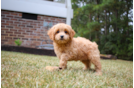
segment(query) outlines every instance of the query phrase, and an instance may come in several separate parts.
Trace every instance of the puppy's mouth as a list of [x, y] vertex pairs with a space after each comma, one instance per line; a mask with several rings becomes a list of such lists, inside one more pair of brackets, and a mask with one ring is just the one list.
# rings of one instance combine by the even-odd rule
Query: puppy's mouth
[[60, 38], [60, 40], [65, 40], [62, 38]]

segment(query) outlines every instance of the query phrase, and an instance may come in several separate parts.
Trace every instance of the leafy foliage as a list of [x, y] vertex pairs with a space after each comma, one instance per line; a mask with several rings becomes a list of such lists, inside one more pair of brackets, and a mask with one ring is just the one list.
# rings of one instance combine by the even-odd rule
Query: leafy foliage
[[17, 46], [21, 46], [22, 42], [22, 40], [21, 42], [18, 38], [16, 41], [15, 39], [15, 43]]
[[72, 20], [72, 27], [76, 32], [76, 36], [80, 36], [85, 37], [91, 40], [91, 41], [95, 41], [98, 43], [101, 53], [106, 54], [111, 54], [115, 55], [119, 58], [128, 60], [132, 60], [133, 58], [133, 27], [132, 23], [133, 21], [132, 19], [133, 15], [132, 11], [133, 7], [133, 1], [131, 0], [71, 0], [72, 2], [72, 6], [74, 10], [74, 17]]

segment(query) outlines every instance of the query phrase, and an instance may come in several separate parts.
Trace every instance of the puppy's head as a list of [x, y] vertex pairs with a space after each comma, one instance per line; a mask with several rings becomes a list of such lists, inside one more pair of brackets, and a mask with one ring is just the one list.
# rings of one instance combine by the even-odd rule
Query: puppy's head
[[72, 39], [75, 34], [74, 30], [71, 28], [72, 27], [63, 23], [61, 23], [54, 25], [48, 32], [48, 34], [51, 40], [52, 40], [57, 43], [62, 44], [66, 43], [71, 40], [72, 40]]

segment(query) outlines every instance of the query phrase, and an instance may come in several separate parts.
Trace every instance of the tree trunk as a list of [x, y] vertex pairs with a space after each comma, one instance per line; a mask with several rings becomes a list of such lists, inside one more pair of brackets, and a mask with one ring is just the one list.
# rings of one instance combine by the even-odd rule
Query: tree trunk
[[117, 23], [118, 23], [118, 10], [117, 9], [114, 11], [115, 13], [116, 22], [114, 22], [114, 32], [117, 33], [119, 31]]
[[[127, 16], [126, 24], [127, 29], [128, 27], [128, 19], [129, 9], [128, 0], [126, 0], [127, 6], [127, 11], [126, 18]], [[127, 35], [129, 35], [129, 30], [127, 30]]]
[[[92, 16], [90, 12], [89, 17], [89, 22], [92, 22]], [[92, 33], [89, 34], [89, 38], [91, 41], [92, 37]], [[89, 30], [91, 30], [90, 28]]]
[[105, 35], [107, 35], [107, 10], [105, 10]]

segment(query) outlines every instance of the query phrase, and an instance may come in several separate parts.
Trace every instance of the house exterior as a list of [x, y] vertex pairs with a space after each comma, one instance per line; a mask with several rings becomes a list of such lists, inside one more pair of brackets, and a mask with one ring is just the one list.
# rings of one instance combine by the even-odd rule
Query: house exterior
[[71, 0], [60, 0], [64, 2], [65, 3], [59, 3], [55, 1], [61, 1], [59, 0], [19, 0], [2, 0], [1, 3], [1, 43], [2, 47], [4, 45], [14, 46], [15, 44], [15, 40], [19, 39], [22, 41], [22, 45], [21, 46], [33, 48], [38, 48], [36, 47], [41, 45], [48, 44], [52, 44], [52, 42], [47, 34], [47, 31], [54, 25], [58, 23], [65, 23], [69, 25], [71, 24], [71, 20], [73, 17], [73, 11], [71, 7]]

